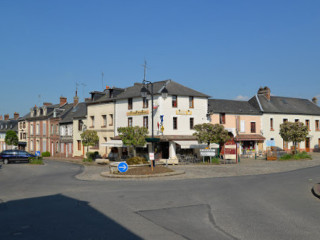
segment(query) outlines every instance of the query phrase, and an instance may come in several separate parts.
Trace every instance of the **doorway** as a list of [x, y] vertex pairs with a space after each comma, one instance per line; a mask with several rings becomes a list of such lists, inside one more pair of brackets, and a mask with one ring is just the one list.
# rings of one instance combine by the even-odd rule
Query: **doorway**
[[310, 138], [306, 138], [305, 143], [305, 150], [306, 152], [310, 152]]

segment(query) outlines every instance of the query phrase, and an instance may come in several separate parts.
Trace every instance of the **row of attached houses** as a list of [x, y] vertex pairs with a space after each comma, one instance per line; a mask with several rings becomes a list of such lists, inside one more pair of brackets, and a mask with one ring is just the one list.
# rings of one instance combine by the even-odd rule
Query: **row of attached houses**
[[[304, 99], [272, 96], [269, 87], [260, 88], [255, 96], [247, 101], [243, 101], [216, 99], [209, 99], [209, 96], [171, 80], [166, 80], [147, 85], [138, 83], [126, 88], [107, 88], [103, 91], [94, 91], [90, 93], [92, 97], [81, 103], [76, 93], [73, 103], [68, 103], [66, 98], [60, 97], [59, 104], [44, 103], [41, 107], [34, 106], [26, 116], [17, 119], [17, 131], [19, 138], [19, 147], [25, 147], [27, 151], [33, 152], [38, 151], [42, 152], [49, 151], [53, 157], [83, 157], [87, 151], [97, 151], [102, 157], [121, 158], [128, 155], [128, 148], [122, 144], [117, 131], [118, 127], [137, 126], [148, 127], [149, 135], [153, 135], [160, 140], [154, 144], [157, 158], [167, 159], [177, 161], [177, 154], [184, 154], [199, 155], [199, 149], [205, 146], [198, 143], [193, 134], [195, 125], [203, 123], [222, 124], [228, 131], [238, 145], [240, 154], [247, 154], [265, 151], [268, 147], [273, 146], [286, 150], [290, 149], [292, 145], [282, 140], [279, 134], [280, 124], [286, 121], [299, 121], [309, 126], [310, 132], [305, 141], [299, 144], [299, 149], [309, 151], [318, 150], [320, 143], [320, 131], [319, 127], [320, 109], [315, 99], [312, 101]], [[87, 129], [96, 131], [99, 137], [98, 145], [87, 148], [83, 146], [80, 135]], [[143, 87], [147, 87], [149, 92], [153, 92], [153, 110], [150, 96], [142, 97], [141, 92]], [[139, 154], [146, 154], [150, 149], [151, 143], [137, 149]]]

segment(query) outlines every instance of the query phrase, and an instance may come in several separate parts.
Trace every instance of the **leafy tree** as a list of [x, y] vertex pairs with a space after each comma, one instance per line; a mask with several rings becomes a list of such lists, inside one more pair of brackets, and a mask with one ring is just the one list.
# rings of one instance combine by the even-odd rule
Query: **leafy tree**
[[5, 139], [5, 143], [8, 145], [12, 145], [17, 146], [18, 144], [18, 137], [16, 132], [12, 130], [8, 130], [6, 133]]
[[94, 146], [99, 142], [99, 138], [96, 131], [92, 130], [87, 130], [85, 131], [80, 135], [82, 140], [83, 145], [86, 146], [87, 146], [87, 153], [88, 151], [88, 147], [90, 146]]
[[121, 139], [124, 145], [128, 146], [133, 148], [134, 158], [136, 155], [136, 147], [140, 146], [144, 146], [146, 143], [145, 137], [146, 138], [148, 133], [148, 129], [144, 127], [135, 126], [133, 127], [122, 127], [118, 128], [118, 132]]
[[307, 136], [309, 132], [308, 127], [303, 124], [304, 123], [298, 122], [286, 122], [280, 125], [280, 134], [284, 141], [293, 142], [294, 148], [294, 154], [296, 154], [296, 149], [298, 141], [299, 142], [304, 141]]
[[223, 125], [218, 124], [202, 123], [204, 124], [200, 124], [193, 126], [196, 131], [193, 135], [197, 137], [198, 141], [201, 143], [207, 143], [208, 145], [211, 143], [218, 143], [221, 145], [230, 140], [230, 137], [227, 130], [224, 129]]

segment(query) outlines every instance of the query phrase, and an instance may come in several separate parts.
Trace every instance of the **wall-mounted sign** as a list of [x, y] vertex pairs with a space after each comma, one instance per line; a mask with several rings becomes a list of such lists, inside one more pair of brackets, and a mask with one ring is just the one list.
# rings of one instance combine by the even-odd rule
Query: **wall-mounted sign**
[[176, 110], [176, 115], [192, 115], [192, 111], [188, 110]]
[[133, 111], [127, 112], [126, 116], [127, 115], [128, 116], [132, 116], [145, 115], [149, 114], [149, 110], [143, 110], [139, 111]]

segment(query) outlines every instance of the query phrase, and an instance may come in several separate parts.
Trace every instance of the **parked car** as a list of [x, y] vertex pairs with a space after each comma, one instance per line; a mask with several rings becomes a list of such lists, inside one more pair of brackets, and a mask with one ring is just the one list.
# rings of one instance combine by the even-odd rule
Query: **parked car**
[[29, 163], [29, 158], [34, 157], [36, 156], [34, 155], [22, 150], [5, 150], [0, 153], [0, 162], [1, 160], [4, 164], [8, 164], [9, 162], [18, 161], [28, 161]]

